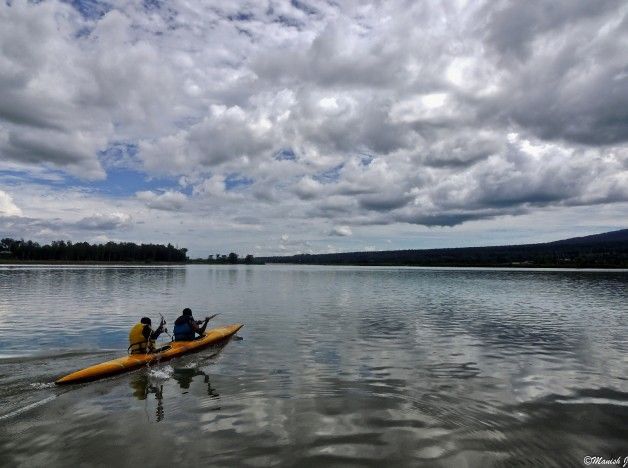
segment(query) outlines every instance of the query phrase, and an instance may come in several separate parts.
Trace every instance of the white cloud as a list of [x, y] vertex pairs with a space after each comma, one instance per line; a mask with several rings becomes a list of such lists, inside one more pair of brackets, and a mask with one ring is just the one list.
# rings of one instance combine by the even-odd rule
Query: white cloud
[[1, 190], [0, 191], [0, 216], [21, 216], [22, 212], [19, 207], [15, 205], [11, 196], [7, 193]]
[[[331, 226], [354, 235], [338, 236], [337, 243], [359, 242], [358, 235], [378, 234], [396, 240], [396, 232], [428, 226], [454, 226], [474, 222], [494, 229], [493, 220], [589, 205], [591, 223], [603, 223], [601, 205], [623, 206], [628, 197], [627, 107], [628, 85], [625, 55], [627, 5], [613, 0], [600, 1], [595, 8], [586, 1], [525, 3], [508, 1], [471, 3], [339, 2], [311, 1], [306, 8], [289, 1], [274, 2], [270, 9], [263, 3], [196, 4], [176, 0], [148, 11], [141, 2], [111, 2], [98, 14], [85, 16], [63, 1], [0, 3], [0, 86], [0, 170], [11, 173], [0, 180], [17, 200], [0, 198], [0, 210], [12, 216], [21, 213], [24, 232], [73, 235], [98, 225], [92, 213], [127, 212], [134, 222], [112, 223], [111, 238], [134, 234], [185, 243], [199, 243], [199, 232], [218, 232], [211, 241], [273, 248], [283, 232], [291, 238], [282, 244], [288, 251], [322, 248]], [[106, 188], [118, 183], [112, 169], [130, 168], [166, 180], [159, 191], [135, 185], [130, 195], [107, 195]], [[126, 148], [124, 156], [115, 160], [101, 152], [116, 144]], [[49, 188], [13, 190], [20, 178]], [[320, 235], [319, 244], [305, 244]], [[252, 225], [257, 231], [245, 237]]]
[[145, 202], [147, 207], [158, 210], [171, 211], [178, 210], [182, 208], [188, 198], [182, 193], [168, 190], [162, 193], [157, 193], [150, 191], [142, 191], [135, 194], [138, 200]]
[[348, 226], [334, 226], [330, 232], [329, 236], [338, 236], [343, 237], [350, 236], [352, 235], [352, 231], [350, 227]]

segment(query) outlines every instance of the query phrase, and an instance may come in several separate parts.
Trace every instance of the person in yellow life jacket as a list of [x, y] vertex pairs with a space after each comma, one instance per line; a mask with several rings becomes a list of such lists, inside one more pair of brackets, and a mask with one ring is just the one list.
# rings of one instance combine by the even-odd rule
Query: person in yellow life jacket
[[129, 340], [130, 344], [128, 349], [131, 354], [142, 354], [154, 351], [155, 347], [155, 341], [162, 332], [163, 332], [165, 323], [163, 319], [157, 329], [153, 330], [151, 326], [151, 319], [147, 317], [142, 317], [139, 323], [135, 324], [131, 329], [129, 335]]

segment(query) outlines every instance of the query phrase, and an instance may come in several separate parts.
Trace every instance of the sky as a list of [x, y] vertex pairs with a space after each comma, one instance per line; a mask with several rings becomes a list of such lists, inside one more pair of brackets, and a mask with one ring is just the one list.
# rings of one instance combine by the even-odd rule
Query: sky
[[480, 1], [204, 1], [116, 0], [36, 1], [1, 0], [0, 5], [0, 236], [36, 240], [167, 242], [189, 249], [191, 258], [230, 252], [261, 255], [491, 245], [547, 241], [625, 228], [628, 209], [628, 3], [614, 0]]

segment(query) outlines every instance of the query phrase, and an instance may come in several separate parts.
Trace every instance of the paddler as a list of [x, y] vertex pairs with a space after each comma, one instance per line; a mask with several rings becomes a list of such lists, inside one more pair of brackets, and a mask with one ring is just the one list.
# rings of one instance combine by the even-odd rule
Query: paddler
[[202, 337], [209, 321], [211, 317], [206, 317], [204, 321], [197, 321], [193, 318], [191, 308], [186, 308], [182, 311], [182, 315], [178, 317], [174, 323], [174, 341], [191, 341], [195, 339], [195, 334], [197, 333]]
[[151, 319], [147, 317], [142, 317], [139, 323], [135, 324], [131, 329], [129, 335], [129, 340], [130, 344], [128, 349], [131, 354], [143, 354], [153, 352], [155, 348], [155, 341], [163, 331], [165, 323], [164, 319], [162, 317], [159, 327], [155, 330], [152, 329], [151, 324]]

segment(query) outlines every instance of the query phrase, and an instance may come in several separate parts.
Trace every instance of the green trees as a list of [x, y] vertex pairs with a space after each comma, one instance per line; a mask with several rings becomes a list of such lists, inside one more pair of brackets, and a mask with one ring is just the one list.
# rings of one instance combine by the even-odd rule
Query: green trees
[[190, 261], [196, 263], [223, 264], [258, 264], [262, 263], [255, 259], [253, 255], [249, 254], [242, 258], [236, 252], [231, 252], [227, 255], [218, 253], [214, 255], [209, 254], [205, 260], [200, 258]]
[[44, 246], [32, 241], [17, 240], [6, 238], [0, 242], [0, 251], [6, 250], [11, 252], [11, 257], [18, 260], [67, 261], [87, 261], [110, 262], [122, 261], [159, 262], [183, 262], [187, 260], [187, 248], [178, 248], [169, 243], [168, 245], [154, 244], [137, 244], [129, 242], [108, 242], [104, 244], [90, 244], [86, 242], [73, 243], [69, 241], [54, 241]]

